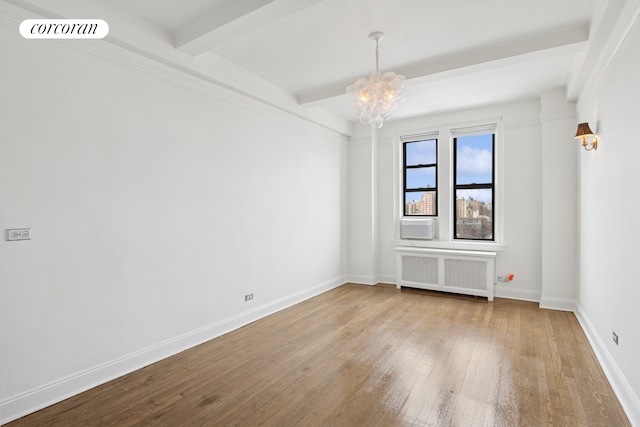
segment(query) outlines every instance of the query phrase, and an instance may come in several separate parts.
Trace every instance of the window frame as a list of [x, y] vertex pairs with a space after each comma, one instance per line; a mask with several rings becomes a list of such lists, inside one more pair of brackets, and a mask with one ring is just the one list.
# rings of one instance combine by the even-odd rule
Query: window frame
[[[438, 209], [439, 205], [438, 200], [438, 153], [439, 147], [438, 134], [430, 134], [426, 135], [421, 135], [401, 141], [402, 147], [402, 182], [403, 180], [401, 199], [402, 197], [402, 217], [406, 218], [427, 217], [438, 217]], [[407, 144], [422, 142], [426, 141], [434, 141], [435, 145], [435, 163], [429, 163], [413, 165], [407, 165]], [[433, 214], [423, 214], [415, 215], [407, 214], [407, 208], [406, 195], [413, 192], [417, 193], [419, 192], [423, 193], [430, 192], [435, 193], [435, 209]], [[435, 181], [434, 187], [429, 187], [407, 188], [407, 169], [433, 169]]]
[[[451, 186], [453, 191], [452, 200], [453, 204], [452, 209], [452, 240], [458, 241], [496, 242], [495, 225], [495, 203], [496, 199], [495, 195], [496, 171], [496, 133], [494, 129], [493, 131], [484, 133], [480, 132], [472, 135], [491, 135], [491, 155], [492, 159], [491, 164], [491, 175], [492, 183], [457, 184], [458, 177], [457, 172], [458, 138], [472, 136], [464, 134], [452, 135], [452, 144], [453, 160], [452, 164], [453, 176], [453, 181]], [[474, 189], [491, 189], [491, 207], [492, 211], [491, 218], [491, 239], [481, 238], [457, 237], [457, 190], [472, 190]]]
[[[505, 242], [504, 191], [504, 178], [505, 174], [504, 155], [505, 122], [502, 115], [489, 115], [478, 118], [469, 118], [467, 114], [453, 113], [449, 117], [454, 120], [442, 120], [442, 116], [426, 117], [418, 128], [413, 121], [407, 126], [400, 126], [393, 130], [393, 220], [394, 226], [392, 244], [398, 247], [409, 247], [439, 250], [490, 251], [503, 252], [507, 246]], [[453, 161], [452, 138], [462, 134], [480, 131], [487, 133], [495, 132], [494, 162], [494, 207], [493, 211], [494, 231], [494, 241], [453, 239], [452, 209], [454, 205], [452, 201]], [[404, 217], [403, 150], [402, 143], [417, 135], [438, 135], [438, 185], [441, 189], [438, 193], [438, 216], [434, 218], [434, 238], [429, 240], [404, 239], [401, 235], [402, 221], [409, 217]], [[431, 217], [416, 217], [426, 219]]]

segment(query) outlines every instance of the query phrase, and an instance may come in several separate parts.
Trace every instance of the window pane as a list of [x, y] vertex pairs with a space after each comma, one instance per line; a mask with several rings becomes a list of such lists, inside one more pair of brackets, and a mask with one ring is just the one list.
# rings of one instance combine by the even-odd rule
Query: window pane
[[493, 214], [492, 189], [474, 189], [470, 190], [456, 190], [455, 217], [455, 234], [456, 238], [465, 239], [474, 239], [493, 240]]
[[406, 189], [431, 188], [436, 188], [436, 177], [435, 173], [436, 169], [435, 167], [426, 167], [420, 168], [406, 169]]
[[423, 164], [436, 164], [436, 139], [421, 141], [405, 143], [406, 166], [413, 166]]
[[437, 196], [436, 191], [429, 191], [425, 192], [405, 192], [405, 215], [436, 215], [436, 204]]
[[483, 134], [456, 138], [456, 185], [471, 184], [486, 184], [493, 183], [493, 134]]

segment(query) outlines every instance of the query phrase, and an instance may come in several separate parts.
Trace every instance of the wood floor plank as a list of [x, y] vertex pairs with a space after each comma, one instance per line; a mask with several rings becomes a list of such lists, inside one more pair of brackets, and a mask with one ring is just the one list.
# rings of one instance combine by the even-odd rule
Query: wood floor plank
[[496, 298], [492, 303], [486, 299], [383, 286], [370, 286], [347, 284], [291, 307], [215, 339], [15, 421], [6, 427], [33, 426], [324, 426], [583, 426], [630, 426], [574, 314], [537, 308], [537, 304]]

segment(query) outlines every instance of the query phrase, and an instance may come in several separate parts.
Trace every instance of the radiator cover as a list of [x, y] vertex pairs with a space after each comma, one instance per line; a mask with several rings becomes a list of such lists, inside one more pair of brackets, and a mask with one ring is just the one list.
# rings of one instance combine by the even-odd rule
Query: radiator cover
[[495, 284], [494, 280], [495, 262], [496, 252], [456, 250], [444, 250], [436, 249], [399, 247], [395, 248], [397, 260], [397, 272], [396, 283], [398, 288], [407, 287], [433, 290], [481, 296], [487, 297], [489, 301], [493, 301]]

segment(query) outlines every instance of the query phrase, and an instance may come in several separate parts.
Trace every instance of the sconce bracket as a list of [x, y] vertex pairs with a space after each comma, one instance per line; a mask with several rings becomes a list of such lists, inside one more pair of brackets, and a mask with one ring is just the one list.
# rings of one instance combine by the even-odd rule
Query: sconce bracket
[[591, 142], [587, 142], [587, 138], [583, 136], [583, 141], [582, 145], [583, 147], [586, 151], [597, 150], [598, 142], [597, 137], [594, 137], [592, 141]]

